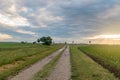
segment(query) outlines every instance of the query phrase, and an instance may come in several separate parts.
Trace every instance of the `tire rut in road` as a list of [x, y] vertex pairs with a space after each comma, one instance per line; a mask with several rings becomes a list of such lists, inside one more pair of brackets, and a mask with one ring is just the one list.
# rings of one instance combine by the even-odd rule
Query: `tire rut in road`
[[58, 63], [53, 71], [49, 76], [47, 79], [48, 80], [70, 80], [71, 76], [71, 70], [70, 57], [69, 46], [68, 46], [62, 55], [58, 62]]

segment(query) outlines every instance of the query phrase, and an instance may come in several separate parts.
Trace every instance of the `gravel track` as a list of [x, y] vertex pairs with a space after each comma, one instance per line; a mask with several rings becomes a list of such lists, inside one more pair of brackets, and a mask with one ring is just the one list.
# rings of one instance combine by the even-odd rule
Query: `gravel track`
[[45, 58], [32, 65], [32, 66], [24, 70], [19, 73], [17, 73], [19, 74], [7, 80], [31, 80], [33, 78], [34, 74], [35, 74], [39, 71], [47, 64], [55, 57], [63, 51], [65, 47], [64, 47], [60, 49], [49, 56], [48, 56]]
[[70, 80], [71, 74], [71, 69], [70, 58], [69, 45], [66, 50], [65, 50], [63, 54], [59, 60], [58, 63], [53, 71], [47, 79], [48, 80]]

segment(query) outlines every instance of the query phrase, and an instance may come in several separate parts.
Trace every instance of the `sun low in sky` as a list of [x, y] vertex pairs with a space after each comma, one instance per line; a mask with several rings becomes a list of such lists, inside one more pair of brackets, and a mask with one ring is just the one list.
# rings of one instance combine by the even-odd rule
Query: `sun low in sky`
[[44, 36], [51, 36], [54, 40], [56, 42], [66, 42], [64, 41], [70, 42], [74, 41], [78, 43], [88, 43], [91, 39], [92, 43], [111, 44], [120, 44], [120, 0], [70, 0], [0, 0], [0, 41], [11, 41], [16, 42], [25, 41], [32, 42], [36, 40], [38, 38]]

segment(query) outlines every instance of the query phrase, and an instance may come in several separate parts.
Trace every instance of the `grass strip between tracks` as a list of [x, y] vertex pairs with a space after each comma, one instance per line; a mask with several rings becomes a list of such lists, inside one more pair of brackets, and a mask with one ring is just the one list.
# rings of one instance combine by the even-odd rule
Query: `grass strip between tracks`
[[36, 74], [35, 75], [33, 78], [33, 80], [46, 80], [47, 78], [54, 69], [58, 61], [66, 48], [64, 50], [54, 58], [46, 65], [45, 66], [45, 67]]

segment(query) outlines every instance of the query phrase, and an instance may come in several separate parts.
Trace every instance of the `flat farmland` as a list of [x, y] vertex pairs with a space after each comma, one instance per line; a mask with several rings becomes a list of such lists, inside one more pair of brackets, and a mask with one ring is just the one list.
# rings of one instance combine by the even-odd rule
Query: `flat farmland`
[[33, 45], [34, 44], [29, 43], [25, 44], [21, 44], [16, 42], [0, 42], [0, 48], [16, 48], [25, 47]]
[[111, 72], [115, 74], [115, 76], [120, 78], [120, 45], [82, 45], [80, 46], [79, 47], [79, 48], [82, 52], [86, 54], [90, 57], [95, 61], [101, 65], [105, 68], [109, 70]]
[[71, 47], [70, 45], [71, 58], [71, 62], [72, 68], [71, 66], [72, 72], [71, 79], [74, 80], [120, 80], [116, 78], [113, 74], [114, 73], [111, 73], [106, 69], [102, 67], [102, 66], [98, 64], [94, 61], [88, 56], [78, 49], [79, 45], [78, 46], [74, 45], [72, 45]]
[[[47, 46], [39, 44], [34, 44], [26, 43], [28, 44], [15, 43], [11, 43], [7, 42], [9, 43], [0, 43], [0, 80], [29, 80], [30, 77], [30, 80], [42, 80], [47, 79], [54, 80], [55, 78], [53, 76], [57, 74], [57, 76], [55, 76], [60, 78], [56, 80], [61, 80], [63, 76], [63, 72], [64, 73], [69, 76], [69, 79], [75, 80], [119, 80], [120, 78], [120, 45], [92, 45], [94, 44], [88, 45], [67, 45], [64, 47], [65, 45], [63, 44], [56, 44], [49, 46]], [[68, 69], [62, 70], [60, 70], [65, 68], [64, 64], [68, 64], [70, 67], [70, 71], [69, 69], [70, 74], [63, 71], [67, 70]], [[67, 53], [70, 53], [70, 58], [67, 59], [66, 57], [68, 57]], [[20, 76], [24, 74], [25, 71], [24, 79], [23, 77]], [[70, 59], [70, 61], [66, 62], [68, 59]], [[34, 74], [27, 74], [29, 73], [33, 73], [34, 71]], [[35, 64], [39, 62], [39, 67], [38, 64]], [[43, 69], [42, 67], [41, 65], [43, 65]], [[51, 76], [51, 74], [52, 75], [52, 79]], [[69, 80], [68, 79], [64, 79], [67, 80]]]
[[37, 61], [42, 59], [54, 52], [59, 49], [63, 47], [65, 45], [60, 44], [62, 45], [54, 45], [48, 46], [37, 44], [28, 44], [12, 43], [0, 43], [0, 80], [5, 80], [8, 76], [13, 75], [17, 73], [24, 68], [28, 67], [29, 66]]

